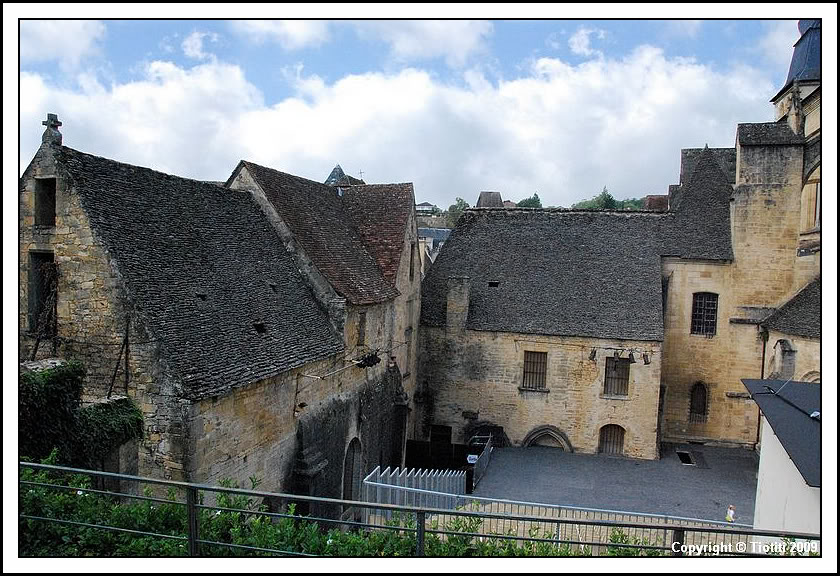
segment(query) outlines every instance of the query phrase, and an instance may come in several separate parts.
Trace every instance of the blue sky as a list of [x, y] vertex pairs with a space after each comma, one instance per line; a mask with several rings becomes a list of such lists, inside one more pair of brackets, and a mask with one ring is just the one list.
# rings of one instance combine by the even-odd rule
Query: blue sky
[[40, 142], [40, 121], [48, 111], [60, 114], [66, 146], [192, 178], [224, 180], [241, 157], [322, 182], [336, 163], [371, 182], [413, 181], [418, 200], [448, 206], [458, 195], [473, 204], [481, 190], [497, 190], [513, 201], [539, 193], [545, 204], [565, 206], [598, 193], [606, 185], [618, 198], [665, 192], [678, 177], [680, 147], [733, 146], [736, 123], [774, 120], [769, 99], [784, 83], [797, 32], [796, 21], [703, 20], [380, 21], [146, 21], [21, 22], [20, 113], [21, 172]]

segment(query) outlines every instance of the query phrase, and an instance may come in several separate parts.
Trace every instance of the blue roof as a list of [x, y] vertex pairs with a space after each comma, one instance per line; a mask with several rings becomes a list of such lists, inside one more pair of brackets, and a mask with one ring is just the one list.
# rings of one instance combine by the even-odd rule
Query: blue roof
[[794, 81], [819, 81], [821, 77], [821, 20], [800, 20], [799, 25], [801, 36], [794, 46], [794, 50], [787, 79], [784, 86], [771, 101], [774, 101], [792, 85]]

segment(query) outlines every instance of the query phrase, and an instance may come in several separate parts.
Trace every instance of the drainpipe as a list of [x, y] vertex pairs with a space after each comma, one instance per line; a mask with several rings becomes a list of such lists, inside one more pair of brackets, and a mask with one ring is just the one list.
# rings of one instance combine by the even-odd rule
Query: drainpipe
[[[769, 337], [769, 331], [763, 327], [759, 327], [759, 334], [762, 341], [762, 353], [760, 375], [760, 380], [764, 379], [766, 351], [766, 347]], [[761, 424], [761, 409], [757, 405], [758, 414], [756, 436], [754, 447], [758, 447], [760, 442]]]

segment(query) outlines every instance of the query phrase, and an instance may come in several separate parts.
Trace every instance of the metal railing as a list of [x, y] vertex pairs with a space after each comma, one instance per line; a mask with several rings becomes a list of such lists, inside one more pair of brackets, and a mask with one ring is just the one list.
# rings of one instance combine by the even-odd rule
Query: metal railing
[[482, 451], [474, 465], [473, 472], [473, 491], [485, 473], [490, 461], [491, 455], [493, 450], [492, 441], [492, 435], [488, 435], [486, 436], [475, 436], [470, 439], [470, 443], [484, 441], [484, 447]]
[[[213, 549], [226, 548], [244, 553], [292, 556], [312, 556], [312, 550], [245, 545], [209, 539], [202, 534], [201, 511], [234, 512], [244, 516], [267, 517], [274, 521], [290, 518], [313, 523], [321, 530], [338, 526], [345, 530], [358, 530], [362, 534], [377, 531], [392, 531], [413, 539], [412, 550], [417, 557], [436, 552], [429, 539], [439, 542], [452, 538], [470, 542], [468, 550], [478, 552], [480, 544], [490, 541], [507, 542], [520, 547], [533, 542], [554, 547], [564, 546], [579, 553], [622, 555], [701, 555], [763, 556], [763, 543], [782, 539], [820, 543], [820, 535], [761, 530], [728, 526], [687, 526], [665, 522], [658, 524], [562, 517], [549, 518], [532, 514], [513, 515], [465, 509], [453, 510], [402, 505], [363, 502], [164, 480], [97, 471], [21, 462], [19, 468], [61, 474], [79, 474], [108, 480], [167, 488], [184, 494], [183, 501], [109, 490], [30, 480], [19, 480], [21, 491], [37, 488], [69, 491], [82, 499], [87, 492], [105, 497], [181, 505], [186, 507], [187, 517], [185, 533], [167, 534], [48, 516], [32, 511], [19, 514], [19, 530], [38, 530], [39, 523], [52, 523], [105, 531], [179, 541], [185, 544], [189, 555], [213, 554]], [[334, 517], [329, 514], [303, 516], [260, 509], [232, 508], [204, 502], [204, 496], [226, 494], [309, 505], [322, 510], [352, 508], [368, 510], [367, 521]], [[398, 513], [409, 522], [395, 524], [379, 521], [388, 513]]]

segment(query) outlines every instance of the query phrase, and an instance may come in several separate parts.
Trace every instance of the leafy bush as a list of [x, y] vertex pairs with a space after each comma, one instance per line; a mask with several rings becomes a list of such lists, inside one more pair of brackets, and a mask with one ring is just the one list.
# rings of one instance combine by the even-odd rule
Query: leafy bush
[[[72, 490], [20, 484], [21, 515], [66, 520], [93, 525], [105, 525], [135, 531], [177, 536], [182, 539], [170, 539], [134, 533], [108, 531], [92, 527], [61, 524], [26, 518], [19, 520], [19, 555], [28, 556], [187, 556], [187, 518], [183, 495], [170, 490], [167, 503], [115, 498], [90, 491], [91, 479], [84, 475], [71, 475], [21, 468], [20, 481], [70, 486]], [[201, 544], [201, 554], [211, 556], [276, 556], [269, 549], [288, 553], [333, 556], [412, 556], [416, 552], [415, 516], [395, 514], [386, 524], [395, 530], [356, 531], [337, 528], [323, 529], [314, 521], [295, 515], [295, 505], [290, 504], [284, 517], [276, 518], [251, 513], [266, 510], [265, 506], [244, 495], [218, 493], [216, 505], [229, 510], [199, 509], [200, 539], [208, 541], [267, 549], [263, 551], [229, 547], [217, 544]], [[457, 534], [442, 535], [426, 532], [425, 553], [429, 556], [567, 556], [577, 553], [571, 546], [548, 542], [525, 542], [468, 534], [479, 531], [481, 518], [453, 517], [446, 522], [443, 529]], [[56, 463], [55, 450], [45, 463]], [[428, 524], [430, 530], [437, 530], [437, 519]], [[233, 487], [231, 481], [223, 481], [222, 486]], [[584, 549], [580, 554], [589, 556], [589, 549]]]
[[81, 396], [85, 372], [84, 367], [78, 361], [71, 361], [65, 364], [41, 371], [21, 374], [19, 380], [19, 454], [24, 459], [41, 460], [50, 456], [59, 464], [83, 468], [98, 468], [106, 457], [115, 449], [131, 439], [141, 438], [143, 434], [143, 415], [131, 400], [126, 398], [81, 407]]
[[76, 432], [85, 370], [79, 362], [72, 361], [43, 371], [23, 373], [19, 378], [19, 449], [20, 455], [36, 460], [47, 458], [54, 448], [58, 448], [64, 463], [69, 463], [69, 457], [73, 450], [73, 444]]
[[[606, 556], [663, 556], [663, 550], [639, 548], [635, 548], [628, 546], [607, 546]], [[656, 543], [652, 544], [648, 539], [644, 538], [640, 539], [635, 537], [631, 539], [629, 535], [619, 529], [615, 528], [610, 533], [609, 544], [616, 544], [642, 546], [647, 546], [656, 545]]]

